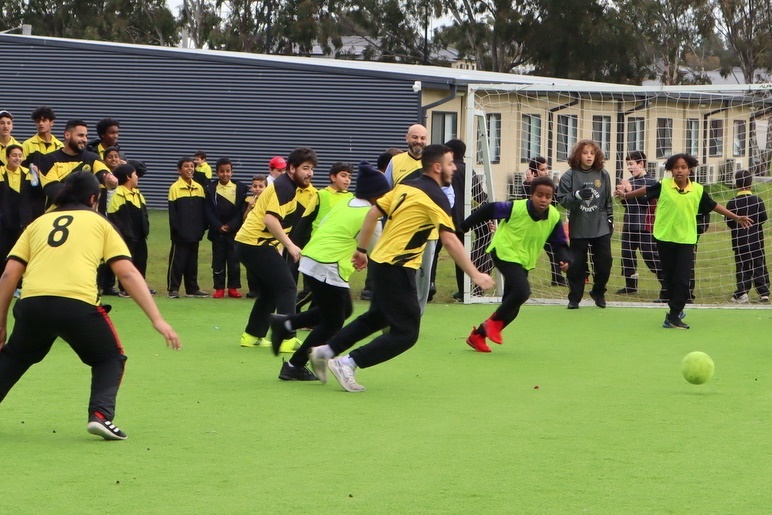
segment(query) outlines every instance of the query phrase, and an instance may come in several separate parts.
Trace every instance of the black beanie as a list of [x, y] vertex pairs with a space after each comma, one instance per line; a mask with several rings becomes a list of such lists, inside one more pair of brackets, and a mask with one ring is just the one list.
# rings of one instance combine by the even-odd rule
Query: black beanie
[[369, 199], [379, 197], [386, 193], [391, 189], [383, 173], [374, 168], [368, 161], [361, 161], [359, 167], [355, 191], [355, 196], [360, 199]]

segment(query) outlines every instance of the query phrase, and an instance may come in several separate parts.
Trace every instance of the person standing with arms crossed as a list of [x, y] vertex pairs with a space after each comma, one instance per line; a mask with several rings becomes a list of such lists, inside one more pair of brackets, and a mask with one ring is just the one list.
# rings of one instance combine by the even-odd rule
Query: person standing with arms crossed
[[[0, 402], [32, 364], [42, 361], [58, 337], [64, 339], [92, 371], [87, 431], [108, 440], [123, 440], [128, 436], [113, 423], [117, 395], [123, 374], [126, 356], [105, 308], [101, 305], [96, 283], [96, 268], [102, 260], [110, 265], [130, 295], [145, 313], [170, 348], [177, 350], [181, 346], [179, 338], [171, 326], [164, 320], [152, 299], [142, 276], [133, 265], [127, 248], [120, 235], [104, 217], [95, 212], [101, 186], [92, 172], [79, 171], [69, 174], [55, 200], [57, 208], [41, 216], [25, 230], [9, 255], [5, 270], [0, 279]], [[7, 317], [14, 289], [23, 275], [24, 287], [21, 298], [14, 307], [15, 324], [11, 335], [7, 337]], [[68, 270], [67, 274], [61, 274], [62, 266]]]

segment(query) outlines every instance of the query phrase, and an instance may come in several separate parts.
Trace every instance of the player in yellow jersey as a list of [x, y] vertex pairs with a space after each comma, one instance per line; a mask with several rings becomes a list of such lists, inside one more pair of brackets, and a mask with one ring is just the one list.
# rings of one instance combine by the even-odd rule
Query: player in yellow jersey
[[[261, 343], [269, 328], [269, 315], [274, 312], [287, 315], [295, 312], [297, 287], [288, 264], [277, 249], [281, 244], [292, 261], [297, 262], [300, 258], [301, 248], [292, 242], [288, 235], [292, 228], [292, 223], [298, 219], [297, 212], [302, 209], [296, 197], [298, 191], [309, 187], [314, 169], [318, 162], [317, 154], [310, 148], [299, 148], [292, 151], [288, 157], [288, 170], [269, 185], [257, 200], [254, 209], [250, 211], [235, 238], [237, 257], [259, 286], [260, 296], [256, 299], [241, 341], [241, 347], [256, 347]], [[291, 333], [280, 350], [292, 353], [301, 342]]]
[[[111, 320], [100, 301], [96, 283], [96, 271], [100, 261], [108, 262], [121, 282], [171, 348], [180, 349], [180, 341], [172, 327], [163, 319], [146, 286], [144, 279], [133, 265], [127, 248], [120, 235], [104, 217], [94, 211], [99, 195], [99, 183], [92, 173], [83, 171], [70, 174], [56, 198], [57, 208], [41, 216], [25, 230], [9, 255], [5, 270], [0, 279], [0, 401], [31, 366], [44, 358], [58, 336], [66, 341], [84, 363], [92, 367], [91, 394], [88, 409], [88, 432], [108, 440], [121, 440], [127, 437], [112, 421], [115, 413], [116, 398], [124, 370], [126, 357]], [[14, 290], [22, 275], [25, 281], [22, 296], [14, 308], [15, 323], [11, 335], [7, 338], [7, 316]]]
[[[314, 371], [323, 368], [326, 360], [329, 370], [345, 390], [360, 393], [365, 388], [356, 382], [355, 367], [370, 367], [391, 359], [411, 348], [419, 337], [421, 313], [416, 287], [416, 270], [420, 265], [426, 243], [432, 231], [438, 230], [444, 246], [452, 257], [478, 286], [487, 289], [495, 284], [491, 277], [478, 271], [464, 251], [463, 245], [455, 234], [448, 199], [440, 187], [450, 186], [454, 170], [452, 150], [444, 145], [429, 145], [424, 149], [422, 158], [423, 174], [417, 180], [403, 182], [378, 200], [368, 213], [358, 238], [358, 247], [354, 257], [355, 266], [361, 270], [368, 262], [366, 251], [381, 217], [388, 217], [381, 236], [373, 251], [370, 263], [373, 268], [374, 291], [369, 310], [342, 329], [324, 345], [313, 349], [310, 357]], [[387, 327], [389, 331], [377, 337], [369, 343], [338, 359], [328, 359], [343, 352], [361, 340]]]

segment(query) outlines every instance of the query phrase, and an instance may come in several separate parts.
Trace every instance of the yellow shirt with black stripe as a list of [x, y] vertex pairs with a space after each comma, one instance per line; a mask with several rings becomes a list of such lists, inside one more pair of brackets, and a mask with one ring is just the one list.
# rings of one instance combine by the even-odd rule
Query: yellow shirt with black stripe
[[449, 201], [437, 182], [426, 174], [417, 179], [401, 183], [388, 193], [379, 199], [376, 204], [386, 217], [382, 235], [371, 254], [371, 259], [376, 262], [417, 269], [421, 263], [423, 250], [430, 235], [434, 229], [454, 231]]
[[50, 135], [51, 139], [48, 143], [36, 133], [36, 134], [24, 141], [22, 145], [24, 162], [28, 164], [31, 163], [38, 165], [40, 157], [60, 149], [63, 148], [63, 143], [53, 135]]
[[296, 213], [303, 213], [296, 197], [298, 189], [288, 174], [282, 174], [267, 187], [256, 201], [255, 206], [250, 212], [235, 237], [235, 241], [245, 244], [256, 246], [269, 245], [277, 247], [280, 243], [270, 232], [265, 224], [265, 214], [270, 214], [278, 218], [284, 231], [287, 235], [292, 228]]
[[8, 187], [17, 193], [21, 193], [21, 182], [23, 177], [29, 180], [29, 169], [21, 166], [14, 171], [9, 170], [6, 166], [0, 166], [0, 182], [6, 182]]
[[61, 149], [43, 156], [39, 167], [41, 184], [44, 188], [48, 185], [54, 182], [61, 182], [72, 173], [78, 171], [89, 171], [99, 176], [100, 183], [103, 183], [101, 174], [110, 172], [109, 168], [100, 160], [98, 154], [88, 151], [84, 151], [74, 155], [68, 154]]
[[392, 176], [392, 182], [395, 187], [402, 182], [419, 178], [423, 173], [423, 167], [421, 158], [416, 159], [408, 152], [403, 152], [392, 157], [391, 164]]
[[99, 296], [96, 281], [97, 269], [100, 264], [119, 259], [130, 259], [130, 253], [121, 236], [103, 216], [88, 208], [71, 208], [65, 207], [43, 214], [26, 228], [9, 254], [9, 258], [26, 264], [21, 299], [40, 296], [53, 296], [75, 299], [94, 305], [99, 305]]
[[5, 165], [7, 159], [6, 150], [8, 146], [12, 145], [16, 145], [23, 146], [11, 135], [9, 142], [5, 144], [0, 143], [0, 165]]

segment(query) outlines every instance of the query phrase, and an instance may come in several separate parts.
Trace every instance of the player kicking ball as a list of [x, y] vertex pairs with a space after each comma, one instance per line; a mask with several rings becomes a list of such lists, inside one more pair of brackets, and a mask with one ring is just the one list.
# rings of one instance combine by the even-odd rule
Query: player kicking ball
[[546, 243], [550, 243], [555, 252], [560, 268], [564, 272], [568, 270], [571, 258], [559, 211], [550, 204], [556, 189], [551, 177], [543, 176], [531, 180], [531, 198], [512, 202], [500, 202], [488, 203], [473, 213], [462, 223], [461, 228], [464, 232], [490, 220], [499, 220], [499, 225], [487, 250], [490, 254], [495, 266], [504, 279], [504, 289], [502, 303], [490, 317], [473, 330], [465, 342], [478, 352], [492, 352], [485, 338], [499, 344], [503, 343], [502, 330], [518, 316], [520, 308], [528, 299], [531, 293], [528, 277], [529, 271], [535, 268], [536, 262]]
[[[126, 357], [106, 309], [101, 305], [96, 282], [98, 265], [103, 262], [108, 264], [132, 299], [138, 304], [170, 347], [176, 350], [180, 348], [180, 341], [174, 330], [162, 317], [150, 294], [144, 278], [132, 263], [129, 251], [120, 234], [104, 217], [95, 211], [101, 186], [92, 172], [81, 171], [70, 174], [55, 199], [56, 208], [42, 215], [29, 225], [9, 254], [5, 270], [0, 278], [0, 402], [31, 366], [44, 358], [57, 338], [63, 338], [91, 370], [91, 396], [89, 401], [87, 431], [106, 440], [123, 440], [128, 436], [112, 422], [115, 412], [116, 398], [123, 374]], [[23, 274], [24, 281], [21, 296], [14, 307], [15, 322], [12, 334], [7, 338], [7, 315], [14, 291]]]

